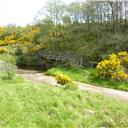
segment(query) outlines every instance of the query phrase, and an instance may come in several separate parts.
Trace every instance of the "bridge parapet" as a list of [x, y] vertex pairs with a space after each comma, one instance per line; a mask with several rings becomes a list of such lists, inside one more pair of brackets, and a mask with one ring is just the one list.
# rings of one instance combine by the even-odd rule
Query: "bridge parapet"
[[39, 52], [40, 57], [46, 58], [52, 60], [63, 61], [67, 61], [71, 64], [78, 66], [82, 66], [83, 62], [83, 58], [79, 56], [76, 52], [70, 51], [52, 51], [48, 50], [50, 51], [43, 50]]

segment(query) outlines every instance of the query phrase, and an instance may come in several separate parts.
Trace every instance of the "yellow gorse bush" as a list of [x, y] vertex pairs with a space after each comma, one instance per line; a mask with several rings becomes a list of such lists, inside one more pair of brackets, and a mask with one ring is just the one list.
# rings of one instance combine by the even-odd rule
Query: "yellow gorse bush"
[[118, 52], [118, 57], [121, 62], [121, 66], [122, 65], [126, 68], [128, 69], [128, 53], [126, 52], [120, 52], [119, 54]]
[[100, 78], [106, 78], [115, 80], [124, 81], [128, 81], [128, 53], [126, 52], [120, 52], [117, 54], [113, 54], [108, 57], [108, 59], [102, 61], [97, 65], [97, 69], [96, 76]]
[[72, 83], [73, 82], [70, 77], [62, 73], [58, 72], [55, 74], [55, 78], [59, 84], [64, 85], [68, 83]]
[[126, 81], [128, 78], [128, 74], [127, 74], [123, 72], [125, 71], [121, 70], [119, 71], [118, 71], [114, 73], [113, 72], [112, 79], [114, 79], [120, 81]]
[[0, 54], [7, 53], [10, 51], [6, 48], [2, 47], [0, 47]]

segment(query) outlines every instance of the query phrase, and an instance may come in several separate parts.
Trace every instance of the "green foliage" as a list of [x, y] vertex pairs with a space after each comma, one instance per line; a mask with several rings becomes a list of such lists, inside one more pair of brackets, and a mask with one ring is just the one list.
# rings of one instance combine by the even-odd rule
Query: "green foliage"
[[64, 88], [67, 89], [73, 90], [77, 90], [78, 88], [78, 84], [74, 82], [67, 82], [69, 83], [65, 84]]
[[0, 82], [1, 83], [7, 85], [14, 84], [15, 85], [20, 83], [21, 84], [25, 82], [24, 78], [23, 77], [19, 75], [16, 75], [12, 78], [14, 79], [6, 79], [3, 74], [0, 74], [0, 76], [2, 76], [4, 77], [1, 77]]
[[[84, 66], [89, 66], [90, 62], [98, 62], [102, 60], [104, 56], [122, 51], [128, 51], [128, 20], [124, 13], [126, 12], [128, 3], [127, 1], [115, 1], [111, 2], [101, 1], [95, 1], [77, 2], [73, 2], [68, 5], [64, 4], [62, 1], [56, 0], [52, 0], [47, 2], [45, 7], [40, 10], [40, 16], [44, 17], [32, 25], [28, 25], [24, 27], [20, 27], [13, 25], [9, 25], [4, 27], [0, 27], [0, 46], [6, 46], [11, 47], [11, 51], [17, 48], [18, 44], [22, 50], [26, 49], [25, 55], [23, 52], [16, 53], [17, 61], [17, 65], [24, 65], [28, 64], [35, 65], [35, 58], [30, 58], [33, 57], [38, 56], [38, 51], [43, 50], [63, 51], [68, 52], [66, 51], [76, 52], [84, 60], [83, 63]], [[103, 13], [105, 14], [109, 14], [109, 16], [102, 16]], [[42, 60], [42, 58], [37, 57], [36, 60]], [[118, 9], [118, 4], [123, 9]], [[103, 11], [102, 8], [108, 8]], [[27, 60], [24, 56], [28, 56]], [[2, 53], [6, 51], [1, 51]]]
[[[10, 52], [14, 50], [15, 49], [17, 60], [18, 65], [29, 64], [30, 64], [34, 65], [35, 59], [29, 58], [28, 59], [32, 62], [27, 62], [26, 58], [25, 56], [29, 57], [30, 56], [34, 56], [32, 55], [38, 56], [38, 51], [43, 50], [64, 51], [66, 52], [69, 51], [75, 52], [79, 55], [77, 56], [83, 57], [83, 64], [87, 67], [90, 62], [91, 61], [98, 62], [102, 60], [102, 57], [107, 55], [111, 53], [115, 53], [122, 50], [126, 50], [127, 52], [128, 46], [127, 40], [128, 42], [127, 36], [124, 35], [127, 33], [122, 32], [122, 31], [115, 34], [114, 33], [110, 33], [110, 31], [106, 31], [106, 29], [111, 27], [111, 25], [101, 24], [97, 23], [93, 24], [81, 23], [70, 23], [62, 25], [60, 24], [54, 25], [51, 19], [45, 19], [40, 23], [38, 23], [34, 25], [29, 25], [25, 27], [20, 27], [20, 28], [12, 26], [8, 26], [4, 28], [4, 32], [2, 29], [2, 34], [0, 37], [0, 44], [3, 48], [3, 46], [7, 46], [10, 48]], [[37, 57], [39, 58], [35, 60], [40, 60], [41, 62], [42, 58]], [[18, 49], [22, 49], [23, 52], [19, 52]]]
[[128, 72], [127, 74], [128, 68], [127, 69], [128, 63], [128, 53], [126, 52], [121, 52], [117, 54], [118, 55], [114, 54], [110, 55], [108, 59], [101, 61], [97, 66], [97, 72], [96, 76], [99, 78], [104, 78], [116, 80], [121, 81], [128, 81]]
[[0, 71], [1, 69], [0, 73], [0, 77], [4, 79], [9, 79], [9, 80], [14, 78], [14, 77], [16, 73], [16, 66], [13, 64], [5, 62], [5, 64], [4, 62], [2, 66], [1, 64], [1, 68]]
[[9, 81], [5, 81], [0, 80], [0, 92], [1, 90], [0, 99], [1, 99], [0, 106], [0, 125], [5, 128], [12, 127], [29, 128], [27, 127], [44, 128], [70, 128], [87, 127], [91, 128], [92, 127], [107, 127], [105, 126], [114, 127], [118, 127], [123, 128], [127, 127], [128, 121], [128, 103], [126, 102], [118, 101], [109, 97], [109, 98], [99, 94], [91, 93], [85, 91], [75, 90], [66, 90], [62, 88], [41, 84], [33, 83], [25, 81], [21, 83], [21, 78], [17, 78], [17, 79]]
[[16, 64], [16, 60], [15, 56], [14, 56], [10, 54], [7, 54], [3, 53], [5, 54], [0, 54], [0, 60], [2, 60], [8, 63], [15, 64]]

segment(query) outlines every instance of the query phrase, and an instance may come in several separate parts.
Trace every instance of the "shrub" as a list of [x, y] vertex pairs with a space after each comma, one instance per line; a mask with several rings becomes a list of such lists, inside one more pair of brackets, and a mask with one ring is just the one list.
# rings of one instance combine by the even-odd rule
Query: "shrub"
[[128, 53], [126, 52], [121, 52], [117, 54], [113, 54], [108, 57], [108, 59], [101, 61], [97, 66], [97, 71], [96, 76], [100, 78], [105, 78], [121, 81], [128, 81]]
[[7, 53], [9, 53], [9, 50], [6, 48], [0, 47], [0, 54]]
[[8, 63], [14, 64], [15, 66], [16, 62], [15, 56], [14, 56], [10, 54], [7, 54], [3, 53], [5, 54], [0, 54], [0, 60], [2, 60]]
[[128, 53], [126, 52], [119, 52], [117, 55], [117, 56], [119, 59], [121, 63], [121, 65], [127, 69], [128, 69]]
[[12, 64], [6, 63], [5, 67], [5, 71], [4, 71], [6, 75], [5, 78], [9, 79], [13, 79], [15, 75], [16, 71], [16, 66]]
[[59, 72], [55, 74], [55, 78], [59, 84], [64, 85], [68, 83], [71, 83], [72, 82], [71, 78], [66, 75], [62, 74], [64, 73], [59, 73]]
[[72, 82], [65, 84], [65, 88], [64, 86], [65, 89], [76, 90], [78, 89], [78, 86], [75, 82]]
[[2, 74], [1, 77], [5, 79], [13, 79], [13, 78], [15, 75], [16, 70], [16, 66], [10, 63], [4, 62], [5, 61], [0, 61], [0, 73]]
[[113, 73], [112, 78], [112, 79], [120, 81], [126, 81], [128, 79], [128, 75], [122, 70], [120, 70], [118, 71]]

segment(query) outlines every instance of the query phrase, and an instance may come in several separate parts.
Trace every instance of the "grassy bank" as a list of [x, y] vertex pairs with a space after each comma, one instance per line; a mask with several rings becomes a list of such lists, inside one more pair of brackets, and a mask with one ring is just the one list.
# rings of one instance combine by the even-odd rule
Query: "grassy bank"
[[123, 128], [128, 126], [128, 104], [120, 102], [110, 98], [104, 97], [103, 95], [95, 94], [84, 91], [76, 90], [77, 91], [65, 90], [60, 87], [54, 87], [42, 84], [36, 84], [28, 82], [22, 82], [24, 81], [20, 78], [10, 81], [4, 81], [0, 80], [0, 128], [15, 127], [26, 128], [30, 127], [39, 128], [39, 127], [46, 128], [74, 128], [97, 127], [116, 127]]
[[104, 87], [117, 89], [122, 90], [128, 91], [128, 83], [126, 83], [114, 81], [103, 79], [99, 79], [95, 78], [95, 69], [93, 68], [85, 68], [87, 69], [83, 68], [77, 69], [78, 68], [65, 67], [59, 66], [61, 67], [56, 67], [49, 69], [46, 73], [47, 75], [51, 75], [54, 76], [56, 72], [61, 72], [71, 77], [73, 80], [82, 82], [92, 84], [98, 86], [100, 86]]

